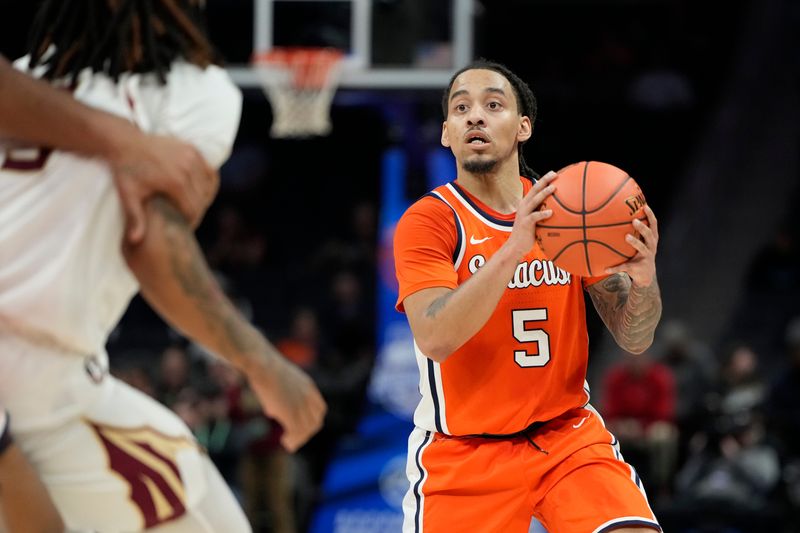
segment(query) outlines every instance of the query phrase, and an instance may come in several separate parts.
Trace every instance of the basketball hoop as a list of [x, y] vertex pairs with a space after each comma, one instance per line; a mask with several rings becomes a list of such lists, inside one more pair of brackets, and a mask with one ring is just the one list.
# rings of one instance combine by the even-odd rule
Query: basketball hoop
[[272, 106], [273, 114], [273, 122], [270, 133], [273, 138], [297, 138], [326, 135], [331, 131], [330, 107], [338, 82], [339, 72], [344, 54], [340, 50], [324, 48], [275, 47], [269, 51], [254, 55], [253, 65], [259, 74], [263, 89]]

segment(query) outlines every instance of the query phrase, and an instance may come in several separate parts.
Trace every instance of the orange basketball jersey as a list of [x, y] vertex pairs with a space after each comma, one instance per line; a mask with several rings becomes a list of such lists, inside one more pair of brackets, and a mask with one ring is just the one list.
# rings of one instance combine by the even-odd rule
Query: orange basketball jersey
[[[535, 423], [553, 419], [570, 409], [583, 406], [589, 401], [589, 390], [585, 379], [588, 356], [588, 346], [583, 287], [602, 278], [581, 279], [555, 267], [535, 245], [517, 268], [493, 314], [480, 331], [440, 364], [430, 359], [414, 345], [420, 372], [420, 390], [422, 397], [414, 416], [415, 425], [426, 430], [453, 435], [516, 433]], [[433, 190], [410, 207], [399, 221], [395, 234], [394, 251], [399, 290], [397, 309], [403, 311], [403, 300], [412, 293], [431, 287], [457, 288], [492, 257], [510, 236], [515, 213], [503, 215], [493, 210], [468, 193], [454, 181]], [[532, 187], [532, 181], [521, 177], [525, 194]]]

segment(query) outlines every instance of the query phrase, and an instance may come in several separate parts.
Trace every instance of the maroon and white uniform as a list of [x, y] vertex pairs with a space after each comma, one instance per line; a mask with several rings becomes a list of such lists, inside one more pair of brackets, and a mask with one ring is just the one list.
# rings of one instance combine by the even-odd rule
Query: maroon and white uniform
[[[0, 404], [5, 405], [14, 421], [14, 438], [38, 470], [70, 530], [133, 531], [154, 527], [159, 531], [249, 531], [246, 520], [224, 482], [194, 440], [188, 428], [168, 409], [109, 375], [105, 343], [139, 287], [121, 253], [125, 218], [106, 162], [39, 148], [0, 147]], [[79, 77], [74, 96], [87, 104], [132, 120], [147, 132], [173, 135], [196, 145], [212, 166], [219, 167], [230, 153], [241, 113], [241, 95], [223, 69], [214, 66], [203, 69], [181, 61], [174, 63], [164, 86], [151, 74], [123, 75], [117, 84], [104, 75], [84, 71]], [[26, 71], [26, 58], [15, 65]]]

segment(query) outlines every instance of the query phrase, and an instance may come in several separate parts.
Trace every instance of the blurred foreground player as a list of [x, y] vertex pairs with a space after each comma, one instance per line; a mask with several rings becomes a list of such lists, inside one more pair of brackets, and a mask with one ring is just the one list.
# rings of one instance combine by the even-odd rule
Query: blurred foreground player
[[[211, 351], [233, 362], [247, 377], [267, 414], [284, 425], [283, 445], [293, 452], [319, 429], [326, 404], [309, 378], [280, 355], [237, 311], [217, 285], [194, 239], [190, 222], [166, 199], [157, 196], [146, 205], [146, 231], [138, 244], [123, 243], [123, 212], [105, 163], [58, 151], [35, 148], [0, 152], [0, 242], [14, 254], [0, 253], [0, 399], [14, 418], [14, 439], [40, 474], [69, 529], [102, 531], [219, 532], [250, 531], [249, 525], [229, 489], [183, 423], [167, 409], [109, 375], [105, 341], [137, 289], [168, 322]], [[214, 65], [214, 52], [201, 30], [199, 2], [168, 0], [82, 1], [44, 2], [33, 26], [29, 54], [16, 65], [73, 92], [78, 100], [130, 120], [147, 132], [178, 137], [194, 145], [214, 169], [228, 157], [238, 124], [241, 96], [222, 69]]]
[[536, 180], [522, 158], [521, 147], [531, 136], [537, 102], [528, 86], [504, 66], [481, 60], [457, 72], [444, 94], [442, 144], [451, 149], [457, 161], [457, 179], [427, 194], [408, 209], [397, 225], [394, 254], [399, 284], [398, 308], [406, 313], [414, 335], [422, 397], [414, 416], [415, 429], [410, 436], [407, 469], [410, 487], [404, 500], [404, 532], [493, 531], [525, 533], [533, 515], [551, 532], [660, 531], [636, 472], [622, 460], [616, 440], [605, 428], [600, 415], [591, 407], [586, 380], [588, 345], [583, 289], [589, 292], [597, 310], [619, 345], [629, 352], [641, 353], [650, 345], [662, 310], [655, 268], [657, 239], [656, 219], [648, 207], [649, 227], [636, 225], [644, 240], [628, 239], [639, 253], [631, 260], [609, 271], [610, 276], [582, 279], [557, 268], [543, 256], [534, 239], [535, 225], [552, 214], [538, 207], [559, 185], [555, 172]]
[[65, 530], [63, 522], [38, 475], [11, 437], [9, 426], [10, 421], [4, 409], [0, 405], [0, 529], [4, 524], [10, 533], [61, 533]]

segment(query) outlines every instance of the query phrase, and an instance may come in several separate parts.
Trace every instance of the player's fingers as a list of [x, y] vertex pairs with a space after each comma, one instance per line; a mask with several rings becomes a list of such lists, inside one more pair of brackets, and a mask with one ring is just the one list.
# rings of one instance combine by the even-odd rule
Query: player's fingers
[[282, 438], [283, 445], [290, 451], [294, 451], [303, 445], [314, 435], [318, 432], [320, 425], [305, 418], [296, 418], [294, 423], [284, 427], [284, 432]]
[[625, 238], [626, 238], [626, 242], [636, 249], [640, 254], [644, 255], [651, 254], [651, 252], [647, 245], [641, 241], [641, 240], [630, 234], [627, 234]]
[[524, 202], [531, 203], [532, 198], [551, 183], [557, 176], [556, 172], [551, 171], [546, 174], [537, 180], [531, 188], [525, 195], [522, 200], [523, 204]]
[[312, 395], [308, 400], [302, 418], [302, 424], [303, 430], [307, 433], [309, 438], [313, 434], [317, 433], [322, 426], [327, 407], [323, 399], [317, 395]]
[[219, 190], [220, 184], [220, 178], [218, 172], [213, 169], [210, 166], [206, 165], [206, 169], [210, 174], [209, 179], [210, 179], [207, 199], [206, 203], [206, 207], [212, 203], [216, 196]]
[[183, 182], [183, 184], [175, 184], [171, 187], [168, 195], [179, 211], [192, 225], [197, 218], [199, 209], [199, 196], [193, 186], [188, 182]]
[[551, 171], [537, 181], [531, 189], [527, 192], [518, 205], [517, 211], [523, 213], [528, 213], [538, 208], [542, 201], [556, 189], [549, 184], [558, 175]]
[[634, 229], [643, 237], [646, 244], [653, 247], [657, 244], [657, 238], [651, 228], [638, 219], [634, 219], [633, 224]]
[[559, 175], [553, 170], [549, 171], [539, 179], [537, 181], [534, 187], [541, 184], [543, 186], [548, 184], [555, 179]]
[[127, 241], [131, 244], [138, 244], [144, 237], [146, 230], [146, 218], [143, 205], [132, 194], [128, 193], [120, 196], [121, 198], [126, 220], [126, 231]]
[[326, 413], [327, 413], [327, 406], [324, 402], [323, 400], [315, 406], [311, 422], [312, 433], [315, 433], [319, 431], [323, 425]]
[[191, 177], [193, 185], [195, 185], [198, 191], [201, 195], [206, 205], [212, 200], [218, 186], [218, 177], [216, 172], [207, 163], [200, 153], [193, 148], [191, 162]]
[[556, 189], [556, 185], [550, 184], [545, 187], [531, 198], [530, 202], [528, 207], [533, 210], [538, 208], [546, 198], [553, 194]]
[[323, 420], [326, 415], [328, 411], [328, 406], [326, 402], [322, 396], [318, 391], [315, 400], [318, 407], [320, 420]]
[[192, 225], [196, 224], [204, 211], [206, 191], [209, 178], [205, 163], [195, 148], [183, 145], [181, 155], [175, 168], [175, 174], [170, 187], [170, 196], [180, 211]]
[[648, 218], [649, 226], [657, 240], [659, 235], [658, 228], [658, 222], [656, 217], [653, 211], [649, 205], [645, 204], [644, 210]]
[[537, 180], [535, 184], [531, 188], [525, 196], [524, 199], [531, 199], [538, 194], [544, 189], [548, 187], [551, 183], [558, 175], [553, 171], [551, 171], [546, 174]]
[[[518, 208], [519, 211], [526, 212], [534, 210], [550, 195], [556, 190], [556, 186], [550, 183], [553, 178], [546, 180], [543, 177], [538, 183], [533, 186], [523, 198]], [[549, 172], [547, 176], [551, 176]], [[552, 177], [555, 177], [554, 172]]]
[[553, 211], [550, 209], [543, 209], [541, 210], [537, 210], [532, 212], [529, 216], [529, 221], [535, 224], [552, 216]]

